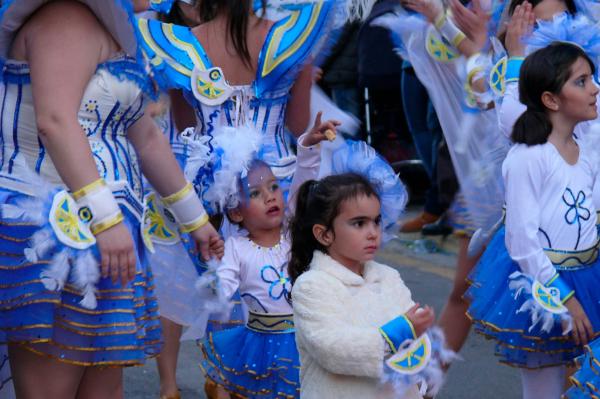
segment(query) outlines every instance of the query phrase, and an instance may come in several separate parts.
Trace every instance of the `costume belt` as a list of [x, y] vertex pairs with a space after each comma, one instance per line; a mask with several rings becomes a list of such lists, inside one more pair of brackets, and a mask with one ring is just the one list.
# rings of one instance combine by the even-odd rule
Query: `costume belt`
[[258, 313], [250, 311], [246, 327], [251, 330], [262, 333], [278, 334], [291, 333], [295, 331], [294, 329], [293, 314], [273, 314]]

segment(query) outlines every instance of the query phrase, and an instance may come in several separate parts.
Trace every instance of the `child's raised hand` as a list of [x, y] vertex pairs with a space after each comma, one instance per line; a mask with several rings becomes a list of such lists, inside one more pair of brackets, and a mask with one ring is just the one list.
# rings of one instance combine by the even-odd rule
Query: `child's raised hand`
[[329, 139], [328, 135], [334, 134], [333, 135], [334, 138], [338, 127], [341, 125], [341, 122], [334, 120], [328, 120], [324, 122], [321, 121], [322, 115], [322, 111], [318, 112], [313, 126], [304, 139], [302, 144], [307, 147], [309, 147], [317, 144], [324, 140]]
[[573, 296], [567, 300], [565, 304], [572, 318], [573, 327], [572, 334], [574, 340], [577, 345], [586, 345], [594, 336], [593, 328], [584, 310], [578, 300]]
[[510, 20], [507, 27], [505, 42], [505, 45], [508, 55], [512, 57], [525, 55], [525, 45], [523, 39], [531, 33], [535, 21], [535, 17], [532, 5], [526, 1], [516, 7]]
[[413, 326], [417, 337], [421, 336], [426, 330], [434, 324], [435, 318], [434, 309], [426, 305], [425, 307], [421, 308], [417, 302], [412, 308], [407, 311], [405, 315], [409, 319]]

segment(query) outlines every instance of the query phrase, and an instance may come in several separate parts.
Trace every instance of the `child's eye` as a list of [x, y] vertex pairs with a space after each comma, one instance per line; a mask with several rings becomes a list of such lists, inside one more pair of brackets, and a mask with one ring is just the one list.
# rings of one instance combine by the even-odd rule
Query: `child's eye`
[[273, 185], [272, 183], [271, 190], [271, 191], [275, 192], [276, 191], [279, 189], [279, 184], [275, 183]]
[[377, 226], [381, 225], [382, 219], [381, 215], [380, 217], [379, 215], [374, 221]]
[[585, 87], [586, 79], [587, 78], [583, 77], [576, 80], [575, 84], [580, 87]]
[[364, 226], [364, 221], [361, 220], [357, 221], [356, 221], [351, 224], [355, 227], [359, 227], [359, 228]]
[[252, 199], [257, 198], [259, 195], [259, 191], [257, 190], [251, 190], [249, 193], [249, 198]]

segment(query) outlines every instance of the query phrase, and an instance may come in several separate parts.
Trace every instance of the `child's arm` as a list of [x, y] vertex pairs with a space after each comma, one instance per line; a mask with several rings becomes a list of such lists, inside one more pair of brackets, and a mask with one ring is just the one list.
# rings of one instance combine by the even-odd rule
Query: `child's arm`
[[316, 117], [315, 122], [311, 130], [298, 138], [296, 170], [290, 187], [289, 195], [288, 208], [291, 215], [295, 210], [295, 196], [299, 187], [305, 182], [312, 179], [317, 179], [321, 160], [321, 151], [320, 142], [327, 139], [329, 134], [336, 135], [336, 129], [340, 124], [338, 121], [332, 120], [321, 122], [322, 112], [319, 112]]
[[241, 276], [241, 263], [237, 249], [235, 245], [235, 238], [231, 236], [225, 243], [225, 248], [223, 257], [217, 271], [217, 275], [219, 279], [219, 288], [223, 296], [229, 300], [239, 288]]
[[[389, 353], [388, 344], [380, 329], [385, 329], [396, 339], [413, 338], [406, 335], [396, 333], [401, 320], [398, 319], [396, 327], [387, 322], [382, 326], [355, 326], [347, 317], [353, 311], [344, 304], [344, 300], [336, 295], [336, 290], [340, 283], [322, 274], [310, 276], [301, 276], [294, 286], [292, 293], [297, 340], [322, 367], [333, 373], [338, 374], [379, 378], [383, 371], [383, 362], [385, 355]], [[397, 282], [390, 282], [394, 288], [388, 297], [389, 303], [398, 304], [398, 314], [408, 311], [414, 304], [410, 296], [410, 292], [396, 272]], [[399, 327], [407, 332], [410, 328], [408, 323], [403, 324], [408, 328]], [[377, 303], [373, 309], [376, 311]], [[346, 290], [345, 286], [340, 290]]]

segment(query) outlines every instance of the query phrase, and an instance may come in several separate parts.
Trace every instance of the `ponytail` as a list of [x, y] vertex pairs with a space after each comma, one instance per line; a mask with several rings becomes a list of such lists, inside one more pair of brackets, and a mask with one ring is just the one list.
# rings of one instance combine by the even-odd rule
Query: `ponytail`
[[301, 274], [308, 270], [309, 266], [312, 261], [314, 250], [326, 250], [317, 240], [312, 232], [312, 224], [303, 222], [307, 220], [309, 194], [318, 183], [314, 180], [309, 180], [301, 185], [297, 194], [296, 212], [290, 223], [290, 231], [292, 239], [291, 252], [291, 258], [288, 264], [288, 273], [290, 277], [292, 286]]
[[514, 143], [521, 143], [529, 146], [546, 143], [552, 131], [552, 124], [545, 112], [528, 108], [516, 121], [512, 133], [511, 138]]

